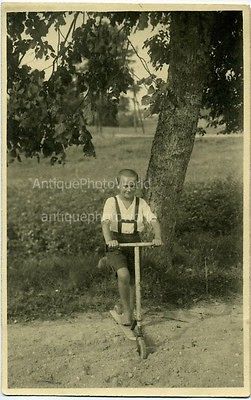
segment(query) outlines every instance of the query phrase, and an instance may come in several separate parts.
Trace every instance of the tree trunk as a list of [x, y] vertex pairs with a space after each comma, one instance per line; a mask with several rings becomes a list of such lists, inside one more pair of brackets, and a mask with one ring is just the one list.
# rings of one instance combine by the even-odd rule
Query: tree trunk
[[192, 12], [173, 12], [171, 16], [170, 37], [170, 60], [168, 74], [168, 86], [159, 116], [155, 137], [153, 141], [147, 175], [147, 179], [150, 183], [150, 187], [145, 194], [150, 206], [157, 214], [161, 224], [164, 247], [161, 257], [165, 256], [165, 267], [171, 266], [171, 251], [174, 234], [178, 203], [183, 185], [187, 168], [193, 148], [204, 86], [206, 81], [209, 42], [210, 36], [210, 13], [206, 13]]

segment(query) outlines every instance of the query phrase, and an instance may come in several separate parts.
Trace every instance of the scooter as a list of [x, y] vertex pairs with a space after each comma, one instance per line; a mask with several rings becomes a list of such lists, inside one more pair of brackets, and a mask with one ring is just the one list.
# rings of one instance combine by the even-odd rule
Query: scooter
[[139, 247], [153, 247], [153, 244], [150, 242], [139, 242], [137, 243], [120, 243], [118, 247], [134, 247], [135, 263], [135, 283], [136, 305], [136, 317], [131, 326], [126, 326], [122, 325], [120, 316], [115, 310], [111, 310], [110, 313], [116, 322], [121, 328], [129, 340], [135, 340], [137, 344], [137, 349], [141, 359], [146, 359], [148, 354], [147, 353], [147, 347], [144, 339], [142, 327], [141, 302], [141, 294], [140, 271], [140, 252]]

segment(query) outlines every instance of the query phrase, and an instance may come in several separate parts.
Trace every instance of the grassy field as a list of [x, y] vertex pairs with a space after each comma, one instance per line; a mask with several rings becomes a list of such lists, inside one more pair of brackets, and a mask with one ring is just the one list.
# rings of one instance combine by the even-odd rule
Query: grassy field
[[[50, 166], [49, 159], [43, 159], [39, 164], [34, 160], [25, 160], [21, 163], [13, 163], [8, 168], [8, 223], [9, 233], [8, 274], [8, 312], [11, 319], [28, 319], [40, 317], [52, 318], [89, 309], [107, 309], [114, 301], [116, 294], [116, 282], [108, 271], [100, 273], [96, 268], [97, 261], [103, 253], [103, 242], [99, 221], [88, 223], [78, 221], [71, 223], [58, 221], [53, 223], [41, 222], [41, 215], [59, 212], [76, 214], [101, 212], [103, 202], [113, 191], [93, 188], [94, 182], [112, 180], [119, 169], [128, 166], [138, 171], [139, 175], [144, 178], [149, 158], [152, 138], [121, 138], [113, 136], [114, 131], [106, 129], [103, 137], [93, 136], [98, 158], [90, 159], [84, 158], [80, 148], [72, 148], [68, 152], [66, 165]], [[206, 296], [229, 296], [241, 288], [241, 246], [242, 206], [241, 202], [242, 172], [242, 139], [238, 137], [197, 138], [187, 173], [177, 226], [177, 236], [175, 241], [173, 259], [174, 269], [161, 278], [163, 266], [154, 264], [154, 254], [145, 256], [144, 285], [144, 296], [146, 301], [181, 304], [188, 304]], [[53, 178], [67, 182], [83, 179], [89, 180], [89, 188], [85, 185], [81, 190], [77, 189], [39, 188], [36, 184]], [[205, 262], [207, 270], [205, 279]]]
[[[102, 138], [95, 136], [93, 141], [95, 145], [97, 155], [97, 159], [84, 157], [80, 147], [76, 147], [68, 150], [67, 157], [67, 162], [64, 166], [58, 165], [51, 167], [48, 159], [42, 159], [39, 165], [35, 159], [23, 159], [22, 163], [14, 163], [9, 166], [8, 171], [8, 187], [32, 187], [31, 182], [35, 179], [48, 179], [53, 178], [66, 180], [71, 179], [89, 178], [95, 180], [113, 179], [119, 169], [130, 166], [138, 171], [139, 175], [144, 178], [149, 160], [152, 141], [152, 138], [147, 137], [125, 138], [117, 138], [107, 134]], [[231, 177], [241, 183], [242, 175], [242, 139], [239, 137], [231, 137], [222, 136], [213, 138], [200, 137], [196, 139], [194, 148], [186, 176], [186, 183], [195, 182], [206, 182], [218, 179], [227, 179]]]

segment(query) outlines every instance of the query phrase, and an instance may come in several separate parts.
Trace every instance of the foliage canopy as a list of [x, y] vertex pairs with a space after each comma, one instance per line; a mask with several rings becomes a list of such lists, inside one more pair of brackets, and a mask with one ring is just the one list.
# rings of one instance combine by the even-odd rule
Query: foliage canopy
[[[173, 96], [168, 90], [168, 83], [152, 74], [145, 60], [141, 58], [129, 37], [136, 30], [152, 29], [153, 34], [145, 40], [144, 46], [147, 48], [152, 64], [156, 71], [168, 65], [172, 38], [170, 34], [170, 26], [172, 19], [172, 12], [125, 12], [103, 13], [65, 12], [18, 12], [7, 14], [8, 116], [8, 149], [11, 157], [20, 159], [20, 152], [29, 157], [42, 155], [51, 157], [52, 163], [56, 161], [64, 162], [66, 148], [72, 144], [82, 145], [86, 155], [95, 155], [90, 133], [87, 128], [93, 119], [93, 114], [100, 111], [104, 103], [118, 104], [121, 93], [125, 93], [135, 83], [135, 75], [129, 59], [133, 52], [138, 56], [148, 74], [147, 78], [137, 80], [137, 85], [146, 85], [148, 93], [141, 101], [147, 107], [146, 115], [159, 113], [164, 96]], [[224, 132], [228, 133], [242, 129], [243, 97], [242, 12], [236, 11], [201, 12], [200, 25], [201, 32], [210, 26], [208, 37], [210, 44], [208, 78], [204, 90], [201, 108], [210, 125], [224, 125]], [[51, 60], [51, 76], [46, 80], [44, 70], [32, 70], [30, 66], [23, 63], [25, 55], [33, 49], [35, 58]], [[52, 28], [57, 32], [58, 41], [56, 50], [49, 44], [47, 37]], [[67, 34], [63, 35], [61, 27], [71, 20]], [[187, 18], [191, 12], [186, 12]]]

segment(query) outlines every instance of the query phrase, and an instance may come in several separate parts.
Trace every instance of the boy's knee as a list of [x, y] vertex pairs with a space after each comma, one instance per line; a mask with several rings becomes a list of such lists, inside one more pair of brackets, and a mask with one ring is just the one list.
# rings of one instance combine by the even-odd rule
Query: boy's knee
[[130, 281], [130, 276], [129, 272], [127, 268], [119, 268], [121, 269], [117, 270], [117, 275], [120, 282], [128, 284]]

